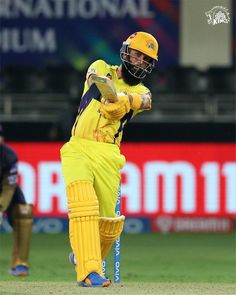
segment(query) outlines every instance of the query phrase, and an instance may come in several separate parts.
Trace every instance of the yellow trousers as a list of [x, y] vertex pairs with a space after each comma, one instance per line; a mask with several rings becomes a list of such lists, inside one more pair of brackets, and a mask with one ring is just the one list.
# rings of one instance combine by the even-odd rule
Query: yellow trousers
[[120, 170], [125, 166], [125, 157], [121, 155], [119, 147], [114, 144], [110, 144], [83, 139], [73, 136], [72, 136], [69, 142], [66, 143], [61, 149], [62, 171], [66, 187], [73, 182], [79, 180], [91, 182], [95, 190], [99, 204], [99, 215], [105, 217], [116, 217], [115, 210], [119, 188], [120, 180]]

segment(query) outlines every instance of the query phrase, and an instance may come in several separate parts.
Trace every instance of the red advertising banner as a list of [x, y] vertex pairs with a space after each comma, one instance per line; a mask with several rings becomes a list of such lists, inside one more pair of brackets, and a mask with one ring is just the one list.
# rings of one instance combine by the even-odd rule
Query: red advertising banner
[[[161, 216], [184, 217], [236, 217], [236, 145], [231, 143], [158, 143], [124, 143], [121, 150], [126, 157], [127, 162], [122, 171], [122, 213], [128, 216], [135, 216], [150, 217]], [[34, 204], [35, 216], [65, 216], [67, 212], [65, 191], [63, 179], [61, 174], [60, 153], [61, 143], [9, 143], [18, 154], [20, 161], [19, 166], [20, 184], [28, 201]]]

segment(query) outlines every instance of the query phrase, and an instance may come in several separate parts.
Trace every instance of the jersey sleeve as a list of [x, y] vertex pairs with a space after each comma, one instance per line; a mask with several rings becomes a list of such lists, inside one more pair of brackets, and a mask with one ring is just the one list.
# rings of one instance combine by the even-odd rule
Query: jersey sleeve
[[3, 154], [4, 156], [3, 165], [3, 169], [2, 174], [3, 172], [3, 177], [5, 181], [8, 185], [15, 185], [17, 184], [18, 172], [18, 158], [16, 154], [10, 147], [6, 146], [5, 146]]
[[17, 184], [18, 174], [17, 163], [13, 163], [15, 164], [11, 164], [11, 166], [10, 166], [8, 171], [6, 175], [6, 180], [9, 185], [15, 185]]
[[17, 185], [18, 172], [17, 165], [18, 161], [16, 153], [10, 148], [8, 146], [4, 145], [2, 147], [2, 156], [0, 159], [1, 168], [0, 175], [1, 173], [0, 182], [0, 212], [2, 212], [6, 211], [11, 201]]
[[150, 94], [151, 96], [151, 90], [150, 92], [149, 88], [142, 84], [138, 84], [137, 86], [133, 87], [131, 92], [130, 94], [134, 93], [143, 94]]
[[[132, 96], [132, 93], [143, 94], [148, 94], [150, 95], [150, 99], [152, 102], [152, 95], [150, 90], [149, 89], [149, 88], [142, 84], [138, 84], [137, 86], [133, 87], [131, 92], [130, 93]], [[138, 114], [146, 110], [143, 109], [142, 110], [138, 110], [133, 112], [132, 118]]]
[[86, 93], [89, 87], [87, 82], [90, 75], [93, 74], [100, 76], [103, 76], [107, 74], [107, 72], [108, 66], [106, 62], [102, 60], [97, 60], [91, 64], [88, 69], [86, 75], [86, 79], [84, 83], [84, 87], [82, 96]]
[[86, 76], [86, 79], [88, 79], [91, 74], [94, 74], [100, 76], [106, 75], [107, 71], [107, 63], [105, 61], [101, 60], [98, 60], [94, 62], [89, 66]]

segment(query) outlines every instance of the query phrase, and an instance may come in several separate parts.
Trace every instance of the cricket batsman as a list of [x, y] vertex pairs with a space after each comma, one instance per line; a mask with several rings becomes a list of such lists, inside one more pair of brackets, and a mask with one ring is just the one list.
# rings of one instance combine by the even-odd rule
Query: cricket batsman
[[[110, 280], [103, 275], [102, 268], [102, 262], [109, 252], [114, 242], [122, 233], [125, 217], [116, 215], [115, 210], [121, 178], [120, 171], [125, 166], [125, 158], [120, 152], [120, 145], [124, 126], [137, 114], [145, 110], [150, 110], [152, 97], [149, 89], [143, 85], [143, 79], [152, 72], [158, 57], [158, 42], [151, 34], [144, 32], [136, 32], [123, 42], [120, 52], [121, 65], [109, 65], [103, 60], [97, 60], [90, 65], [87, 72], [86, 79], [77, 117], [73, 126], [70, 140], [61, 149], [62, 171], [66, 187], [69, 223], [69, 238], [73, 253], [70, 258], [75, 266], [78, 284], [85, 287], [106, 287], [110, 285]], [[116, 101], [109, 101], [107, 89], [102, 92], [93, 80], [95, 76], [108, 78], [115, 88], [117, 97]]]
[[27, 276], [29, 273], [29, 265], [28, 261], [32, 228], [33, 218], [32, 205], [26, 203], [24, 195], [17, 182], [18, 171], [17, 166], [18, 162], [18, 158], [14, 150], [5, 144], [4, 143], [4, 136], [2, 127], [0, 123], [0, 220], [3, 213], [7, 214], [8, 221], [13, 230], [13, 245], [11, 265], [10, 274], [16, 276]]

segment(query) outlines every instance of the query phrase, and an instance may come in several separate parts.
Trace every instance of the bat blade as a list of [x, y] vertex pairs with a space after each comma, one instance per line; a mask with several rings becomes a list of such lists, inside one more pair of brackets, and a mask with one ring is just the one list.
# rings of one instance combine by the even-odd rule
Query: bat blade
[[111, 80], [108, 78], [104, 76], [99, 76], [93, 75], [92, 74], [91, 79], [96, 85], [100, 92], [103, 97], [107, 99], [111, 102], [115, 102], [119, 99], [117, 99], [117, 94], [113, 84]]

